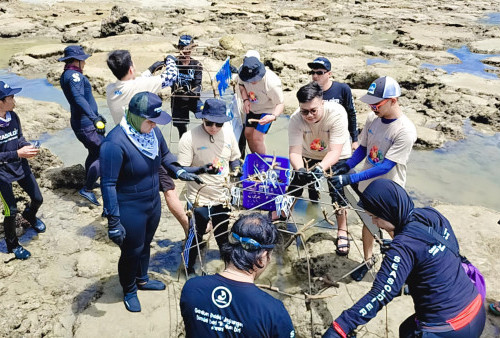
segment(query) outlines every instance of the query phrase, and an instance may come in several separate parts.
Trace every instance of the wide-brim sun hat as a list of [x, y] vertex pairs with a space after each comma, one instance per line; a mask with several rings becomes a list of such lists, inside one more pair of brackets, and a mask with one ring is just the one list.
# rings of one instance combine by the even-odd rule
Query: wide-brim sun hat
[[153, 93], [149, 92], [141, 92], [134, 95], [129, 104], [128, 112], [147, 119], [157, 124], [162, 125], [168, 124], [172, 119], [169, 114], [162, 110], [162, 102], [161, 98], [157, 95]]
[[64, 56], [58, 59], [58, 61], [65, 61], [70, 59], [74, 59], [78, 60], [83, 61], [90, 57], [91, 55], [85, 53], [82, 47], [77, 45], [70, 45], [72, 46], [67, 46], [64, 50]]
[[205, 119], [212, 122], [219, 123], [223, 123], [231, 120], [233, 118], [227, 115], [226, 106], [225, 102], [221, 100], [217, 99], [207, 99], [203, 105], [203, 110], [195, 114], [196, 117], [200, 119]]
[[257, 82], [261, 80], [265, 76], [266, 70], [264, 64], [255, 57], [245, 57], [242, 65], [239, 70], [239, 77], [242, 81], [247, 82]]

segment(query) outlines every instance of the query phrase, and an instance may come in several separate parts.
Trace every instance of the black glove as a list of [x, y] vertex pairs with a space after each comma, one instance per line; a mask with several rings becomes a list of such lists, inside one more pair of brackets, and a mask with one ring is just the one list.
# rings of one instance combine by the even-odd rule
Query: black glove
[[337, 164], [333, 166], [332, 167], [332, 174], [335, 175], [341, 175], [345, 174], [349, 172], [351, 168], [350, 169], [349, 165], [345, 162]]
[[108, 219], [108, 237], [115, 243], [120, 247], [123, 243], [124, 239], [126, 236], [126, 231], [122, 225], [121, 225], [119, 217], [113, 216], [109, 216]]
[[312, 179], [313, 178], [311, 174], [312, 173], [307, 172], [305, 168], [299, 168], [296, 172], [297, 177], [301, 184], [305, 184], [309, 183]]
[[335, 176], [332, 176], [330, 179], [331, 184], [338, 190], [344, 186], [349, 185], [352, 183], [350, 177], [350, 175], [339, 175]]
[[234, 168], [231, 174], [231, 176], [236, 177], [241, 177], [243, 174], [241, 166], [237, 166], [239, 167]]
[[390, 249], [392, 241], [391, 239], [381, 239], [382, 243], [380, 247], [381, 253], [384, 254]]
[[183, 169], [177, 172], [177, 178], [183, 181], [194, 181], [199, 184], [204, 184], [200, 177], [195, 174], [191, 173], [188, 172]]
[[98, 115], [93, 121], [93, 123], [95, 127], [98, 134], [104, 135], [106, 130], [105, 127], [107, 121], [106, 120], [102, 115]]
[[196, 174], [206, 173], [209, 174], [214, 175], [219, 173], [219, 168], [214, 166], [214, 165], [210, 163], [200, 167], [200, 172], [196, 172]]
[[241, 162], [240, 159], [237, 159], [233, 161], [228, 162], [231, 170], [232, 171], [230, 175], [234, 177], [241, 177], [243, 174], [241, 166]]
[[161, 61], [157, 61], [153, 63], [148, 69], [152, 74], [158, 69], [164, 66], [165, 64], [165, 62]]
[[323, 177], [324, 175], [324, 171], [322, 167], [318, 165], [311, 171], [311, 172], [316, 179], [319, 179]]

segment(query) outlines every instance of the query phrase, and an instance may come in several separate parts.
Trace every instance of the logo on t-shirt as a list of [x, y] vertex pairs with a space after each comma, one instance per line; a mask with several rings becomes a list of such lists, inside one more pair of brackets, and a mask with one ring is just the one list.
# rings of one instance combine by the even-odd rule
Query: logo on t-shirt
[[232, 300], [232, 295], [229, 289], [223, 286], [217, 286], [212, 292], [212, 300], [215, 305], [220, 308], [225, 308], [229, 306]]
[[258, 99], [255, 93], [256, 92], [250, 91], [248, 94], [248, 98], [250, 102], [257, 103], [258, 101]]
[[384, 159], [384, 155], [383, 154], [378, 148], [375, 144], [371, 149], [369, 153], [368, 158], [369, 162], [375, 166], [380, 164]]
[[73, 73], [72, 75], [74, 83], [75, 82], [80, 82], [81, 78], [80, 80], [80, 76], [79, 73]]
[[326, 143], [318, 138], [317, 138], [313, 140], [313, 141], [310, 145], [310, 149], [312, 150], [319, 151], [323, 151], [326, 147]]

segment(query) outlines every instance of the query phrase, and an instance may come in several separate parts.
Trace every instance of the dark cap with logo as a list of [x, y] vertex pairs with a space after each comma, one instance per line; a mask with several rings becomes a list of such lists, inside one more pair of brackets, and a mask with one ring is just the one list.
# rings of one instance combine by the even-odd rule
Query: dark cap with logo
[[325, 70], [330, 71], [331, 69], [331, 64], [329, 60], [327, 58], [323, 57], [318, 57], [313, 61], [306, 64], [312, 69], [324, 68]]
[[181, 35], [179, 39], [177, 47], [180, 49], [182, 49], [193, 44], [193, 37], [190, 35]]
[[78, 45], [70, 45], [72, 46], [67, 46], [64, 50], [64, 57], [59, 58], [58, 61], [64, 61], [72, 59], [83, 61], [90, 57], [91, 55], [85, 53], [82, 47]]
[[259, 81], [265, 76], [266, 70], [264, 64], [260, 62], [258, 58], [252, 56], [248, 57], [245, 57], [242, 65], [239, 70], [239, 76], [242, 81], [247, 82], [255, 82]]
[[228, 116], [226, 110], [226, 105], [224, 101], [217, 99], [208, 99], [204, 102], [202, 111], [195, 114], [195, 117], [205, 119], [212, 122], [219, 123], [223, 123], [231, 120], [233, 117]]
[[385, 76], [377, 79], [371, 84], [366, 94], [360, 98], [361, 101], [368, 104], [375, 104], [385, 99], [399, 97], [401, 94], [401, 89], [399, 85], [396, 80], [389, 76]]
[[171, 116], [162, 110], [162, 101], [159, 96], [153, 93], [149, 92], [141, 92], [134, 95], [131, 100], [129, 104], [129, 113], [134, 114], [161, 125], [168, 124], [171, 120]]
[[3, 99], [8, 96], [14, 95], [18, 93], [23, 89], [21, 88], [12, 88], [6, 83], [2, 81], [0, 81], [0, 99]]

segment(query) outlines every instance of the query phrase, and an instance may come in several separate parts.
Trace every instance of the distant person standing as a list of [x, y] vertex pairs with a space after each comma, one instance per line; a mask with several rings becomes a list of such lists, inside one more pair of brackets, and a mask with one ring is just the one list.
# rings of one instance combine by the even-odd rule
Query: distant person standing
[[318, 57], [313, 61], [308, 63], [308, 67], [312, 70], [308, 73], [312, 76], [312, 81], [316, 82], [323, 88], [323, 100], [335, 102], [343, 106], [347, 113], [348, 119], [348, 127], [351, 139], [351, 145], [353, 152], [358, 146], [358, 134], [356, 112], [350, 87], [347, 84], [333, 81], [331, 77], [331, 63], [326, 57]]
[[196, 113], [201, 106], [200, 95], [202, 87], [202, 66], [200, 62], [191, 57], [193, 49], [196, 45], [191, 35], [182, 35], [179, 39], [177, 47], [179, 50], [179, 55], [176, 63], [179, 73], [176, 81], [172, 87], [172, 91], [171, 106], [172, 110], [173, 124], [179, 131], [179, 140], [187, 130], [187, 126], [189, 123], [189, 111]]
[[255, 56], [244, 57], [243, 65], [239, 68], [239, 88], [243, 102], [243, 110], [246, 115], [244, 134], [251, 152], [266, 154], [266, 149], [264, 139], [269, 130], [271, 125], [284, 110], [284, 100], [281, 81], [277, 75], [272, 71], [266, 68], [262, 62]]
[[20, 92], [22, 88], [12, 88], [4, 82], [0, 81], [0, 200], [3, 205], [4, 221], [3, 225], [7, 250], [10, 253], [14, 253], [16, 259], [27, 259], [31, 256], [30, 252], [20, 245], [16, 233], [16, 216], [18, 212], [16, 200], [13, 192], [12, 183], [16, 181], [29, 196], [31, 201], [28, 207], [23, 211], [22, 215], [30, 224], [37, 233], [45, 232], [46, 228], [45, 224], [35, 216], [43, 201], [39, 187], [31, 170], [27, 159], [32, 158], [39, 153], [39, 149], [25, 140], [22, 131], [19, 117], [13, 110], [15, 107], [15, 103], [14, 95]]
[[78, 193], [95, 205], [100, 205], [93, 191], [100, 173], [99, 164], [99, 148], [104, 138], [106, 121], [104, 117], [98, 113], [97, 105], [92, 93], [92, 88], [90, 82], [83, 74], [83, 69], [85, 65], [85, 61], [90, 55], [85, 53], [81, 46], [74, 45], [64, 48], [64, 57], [57, 60], [65, 62], [64, 71], [60, 79], [60, 84], [66, 98], [70, 105], [71, 117], [70, 124], [77, 138], [88, 150], [88, 155], [85, 162], [86, 180], [84, 187]]

